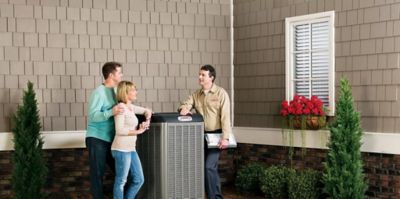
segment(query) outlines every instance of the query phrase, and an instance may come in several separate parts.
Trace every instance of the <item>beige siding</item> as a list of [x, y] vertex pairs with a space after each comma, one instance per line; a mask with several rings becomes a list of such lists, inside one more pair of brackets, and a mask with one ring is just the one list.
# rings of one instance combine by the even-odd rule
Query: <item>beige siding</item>
[[102, 82], [101, 67], [106, 61], [117, 61], [123, 63], [124, 79], [134, 81], [139, 87], [138, 104], [150, 107], [155, 111], [176, 111], [179, 101], [189, 93], [198, 87], [196, 79], [199, 67], [203, 64], [211, 64], [216, 66], [218, 74], [217, 83], [229, 90], [230, 71], [229, 41], [230, 25], [229, 0], [199, 0], [195, 1], [177, 0], [172, 1], [158, 0], [120, 0], [116, 1], [96, 0], [43, 0], [27, 1], [0, 1], [0, 132], [10, 131], [11, 123], [10, 119], [20, 101], [28, 80], [34, 82], [44, 130], [86, 130], [87, 103], [91, 91]]
[[346, 77], [350, 80], [356, 105], [362, 116], [362, 123], [364, 130], [372, 132], [400, 132], [399, 88], [400, 76], [400, 1], [346, 0], [258, 0], [234, 0], [235, 34], [235, 126], [272, 127], [280, 127], [281, 123], [279, 115], [280, 101], [285, 98], [285, 57], [284, 18], [289, 17], [333, 10], [335, 11], [336, 63], [336, 86], [341, 77]]

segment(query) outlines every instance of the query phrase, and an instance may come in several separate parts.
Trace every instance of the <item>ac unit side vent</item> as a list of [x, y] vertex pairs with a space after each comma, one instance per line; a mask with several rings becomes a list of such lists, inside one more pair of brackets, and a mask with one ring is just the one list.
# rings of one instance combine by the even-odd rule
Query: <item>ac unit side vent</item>
[[190, 122], [182, 123], [153, 123], [148, 131], [138, 136], [137, 145], [137, 150], [141, 160], [145, 178], [145, 182], [139, 193], [138, 198], [155, 199], [178, 199], [189, 198], [204, 199], [204, 182], [203, 178], [204, 174], [204, 143], [203, 122]]
[[202, 125], [198, 125], [170, 124], [168, 127], [168, 146], [174, 146], [168, 149], [168, 178], [170, 179], [168, 185], [168, 198], [201, 198], [203, 194], [202, 192], [203, 180], [202, 182], [203, 164], [202, 158], [203, 148], [202, 143], [203, 140]]

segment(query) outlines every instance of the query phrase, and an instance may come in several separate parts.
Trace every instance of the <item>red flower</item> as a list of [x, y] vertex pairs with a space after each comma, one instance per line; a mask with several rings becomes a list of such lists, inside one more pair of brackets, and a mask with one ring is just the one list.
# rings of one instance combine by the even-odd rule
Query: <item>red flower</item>
[[312, 96], [311, 96], [310, 100], [313, 101], [319, 101], [318, 97], [314, 95]]
[[303, 104], [307, 102], [309, 100], [303, 96], [301, 96], [300, 99], [301, 103], [303, 103]]
[[308, 115], [323, 116], [326, 114], [325, 113], [322, 100], [320, 100], [317, 96], [313, 96], [309, 99], [303, 96], [297, 95], [295, 95], [291, 101], [282, 101], [281, 106], [280, 114], [284, 117], [288, 116], [289, 115]]
[[288, 113], [290, 114], [294, 114], [294, 109], [292, 107], [288, 107]]
[[286, 109], [290, 106], [289, 105], [288, 101], [283, 101], [281, 104], [282, 108]]

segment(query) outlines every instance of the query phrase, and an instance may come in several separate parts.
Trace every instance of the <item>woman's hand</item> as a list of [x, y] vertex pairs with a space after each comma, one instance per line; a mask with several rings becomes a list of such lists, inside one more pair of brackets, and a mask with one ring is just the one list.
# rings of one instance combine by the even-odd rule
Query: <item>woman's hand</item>
[[152, 116], [152, 110], [150, 109], [146, 109], [146, 111], [144, 113], [145, 119], [146, 117], [146, 123], [148, 120], [149, 122]]
[[145, 129], [149, 129], [150, 125], [150, 121], [148, 120], [145, 121], [141, 123], [141, 126], [142, 124]]
[[148, 126], [150, 125], [146, 124], [146, 122], [144, 122], [140, 124], [138, 130], [137, 129], [137, 134], [141, 134], [147, 130], [148, 130]]

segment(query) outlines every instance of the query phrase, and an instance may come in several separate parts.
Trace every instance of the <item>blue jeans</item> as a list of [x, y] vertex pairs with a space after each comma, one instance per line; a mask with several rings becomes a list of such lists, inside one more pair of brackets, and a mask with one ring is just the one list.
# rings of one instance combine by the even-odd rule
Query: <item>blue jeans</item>
[[107, 164], [114, 173], [115, 169], [114, 160], [111, 155], [111, 143], [92, 137], [86, 137], [86, 146], [88, 150], [89, 154], [90, 174], [90, 187], [93, 199], [104, 199], [103, 186], [103, 178], [105, 171], [105, 165]]
[[[140, 160], [138, 155], [136, 151], [128, 152], [124, 152], [116, 150], [112, 150], [112, 154], [115, 159], [115, 163], [116, 173], [113, 192], [114, 196], [114, 199], [134, 199], [144, 182], [144, 177], [142, 168]], [[127, 183], [126, 191], [124, 195], [124, 187], [126, 183], [128, 178], [129, 173], [131, 182]]]

